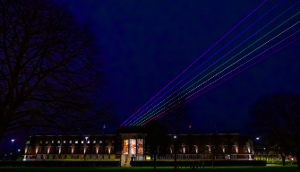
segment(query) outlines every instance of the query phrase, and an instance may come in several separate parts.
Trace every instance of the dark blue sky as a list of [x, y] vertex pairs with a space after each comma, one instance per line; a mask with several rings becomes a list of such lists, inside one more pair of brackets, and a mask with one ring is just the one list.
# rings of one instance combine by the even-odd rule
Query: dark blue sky
[[[89, 23], [96, 34], [106, 62], [104, 69], [109, 80], [107, 87], [107, 96], [110, 100], [115, 102], [115, 113], [120, 124], [133, 114], [134, 110], [142, 106], [159, 91], [165, 86], [252, 11], [264, 0], [63, 0], [69, 9], [81, 23]], [[219, 132], [226, 132], [235, 131], [244, 132], [250, 131], [246, 123], [251, 119], [248, 111], [251, 105], [261, 96], [265, 94], [282, 92], [295, 93], [300, 93], [300, 81], [299, 77], [300, 69], [300, 40], [279, 52], [269, 57], [247, 70], [200, 96], [189, 103], [192, 129], [198, 132], [213, 132], [216, 123], [219, 127]], [[278, 15], [299, 0], [285, 0], [276, 8], [208, 62], [210, 65]], [[206, 60], [281, 0], [268, 0], [255, 12], [215, 47], [194, 65], [197, 66]], [[243, 48], [262, 36], [268, 31], [272, 29], [300, 10], [300, 3], [243, 45]], [[299, 15], [294, 18], [253, 47], [257, 47], [296, 22], [300, 19]], [[267, 46], [270, 46], [299, 29], [298, 25]], [[299, 33], [264, 55], [269, 54], [279, 47], [300, 36]], [[24, 141], [17, 138], [16, 145], [23, 145]], [[2, 145], [9, 143], [10, 136], [7, 136]], [[113, 132], [115, 127], [107, 126], [107, 130]], [[200, 68], [198, 73], [204, 69]]]
[[[65, 0], [66, 5], [81, 23], [91, 23], [93, 31], [97, 34], [106, 61], [105, 70], [109, 79], [108, 92], [108, 97], [116, 103], [115, 112], [120, 124], [133, 114], [134, 110], [142, 106], [160, 90], [238, 23], [264, 1], [260, 0], [232, 0], [228, 1], [218, 0], [136, 0]], [[191, 115], [193, 119], [192, 128], [200, 132], [212, 132], [216, 123], [219, 127], [219, 131], [239, 131], [244, 132], [248, 130], [244, 122], [250, 121], [249, 109], [256, 99], [265, 94], [282, 92], [299, 93], [300, 83], [299, 77], [300, 67], [300, 53], [299, 48], [300, 40], [285, 49], [271, 56], [254, 66], [197, 98], [189, 103]], [[269, 0], [207, 54], [196, 63], [196, 66], [203, 62], [280, 1], [276, 0]], [[223, 55], [296, 2], [292, 0], [286, 0], [277, 7], [230, 45], [209, 61], [211, 64]], [[300, 10], [300, 3], [288, 12], [256, 36], [249, 42], [245, 42], [245, 47]], [[299, 20], [299, 16], [296, 17], [254, 47], [255, 48], [282, 31]], [[298, 25], [269, 45], [270, 46], [297, 30]], [[300, 36], [299, 32], [281, 46]], [[273, 51], [269, 51], [266, 55]]]

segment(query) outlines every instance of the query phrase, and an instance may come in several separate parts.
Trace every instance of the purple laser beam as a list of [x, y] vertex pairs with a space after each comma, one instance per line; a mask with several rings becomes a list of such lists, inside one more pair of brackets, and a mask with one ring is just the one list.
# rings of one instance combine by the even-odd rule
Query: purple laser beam
[[[233, 28], [228, 32], [212, 46], [199, 57], [191, 64], [176, 77], [168, 84], [153, 97], [140, 108], [124, 122], [120, 125], [122, 126], [131, 118], [144, 107], [151, 101], [167, 87], [172, 83], [188, 69], [201, 58], [216, 45], [222, 40], [237, 27], [253, 13], [264, 4], [267, 0], [266, 0], [257, 7], [241, 21]], [[130, 122], [133, 120], [128, 121]], [[125, 126], [127, 126], [126, 124]]]
[[[282, 0], [257, 20], [253, 23], [247, 28], [237, 36], [234, 38], [228, 43], [224, 46], [218, 51], [214, 54], [208, 59], [195, 69], [189, 74], [180, 81], [165, 93], [152, 103], [145, 109], [128, 122], [127, 125], [133, 124], [134, 122], [133, 120], [137, 121], [139, 119], [143, 116], [145, 116], [145, 114], [141, 116], [140, 117], [141, 113], [142, 113], [155, 103], [168, 93], [179, 84], [192, 74], [202, 66], [209, 60], [217, 54], [222, 50], [228, 46], [226, 45], [228, 45], [232, 42], [237, 38], [251, 27], [260, 20], [266, 15], [270, 12], [285, 0]], [[300, 2], [297, 2], [297, 3], [288, 9], [270, 22], [265, 26], [251, 36], [247, 39], [245, 40], [239, 45], [233, 49], [228, 53], [213, 64], [211, 65], [205, 70], [196, 76], [195, 78], [199, 75], [206, 71], [209, 68], [231, 52], [242, 44], [246, 41], [248, 40], [261, 30], [264, 28], [279, 17], [288, 10]], [[177, 91], [184, 87], [187, 84], [191, 82], [194, 78], [187, 83], [178, 89]], [[173, 92], [172, 96], [174, 94]], [[139, 117], [138, 118], [138, 119], [135, 118]]]
[[[221, 84], [227, 80], [240, 73], [256, 64], [266, 58], [279, 51], [293, 43], [299, 40], [300, 38], [299, 36], [298, 38], [286, 45], [273, 52], [266, 56], [256, 62], [252, 64], [240, 71], [231, 76], [220, 82], [212, 87], [211, 87], [203, 92], [192, 98], [185, 102], [185, 103], [189, 103], [187, 102], [191, 101], [201, 95], [217, 86]], [[164, 116], [166, 114], [161, 114], [161, 115], [156, 117], [155, 120], [160, 118]], [[147, 124], [145, 123], [143, 124], [141, 125], [143, 125]]]

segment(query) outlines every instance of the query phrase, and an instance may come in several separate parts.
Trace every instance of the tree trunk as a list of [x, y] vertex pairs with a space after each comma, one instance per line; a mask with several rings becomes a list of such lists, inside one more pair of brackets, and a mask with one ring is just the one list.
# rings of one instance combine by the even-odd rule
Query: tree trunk
[[300, 170], [300, 152], [298, 152], [296, 156], [297, 160], [298, 170]]
[[215, 161], [214, 163], [215, 159], [215, 154], [213, 152], [212, 157], [212, 167], [215, 167]]
[[154, 153], [154, 170], [156, 170], [156, 150]]
[[286, 156], [283, 152], [282, 154], [281, 152], [282, 164], [284, 167], [286, 165], [285, 160]]
[[1, 146], [1, 142], [3, 138], [4, 134], [4, 132], [0, 126], [0, 144]]
[[174, 167], [175, 171], [177, 168], [177, 151], [176, 142], [175, 144], [175, 149], [174, 154], [175, 152], [174, 162], [175, 160]]
[[[3, 138], [5, 131], [4, 122], [2, 121], [0, 121], [0, 145]], [[1, 118], [0, 120], [2, 120]]]

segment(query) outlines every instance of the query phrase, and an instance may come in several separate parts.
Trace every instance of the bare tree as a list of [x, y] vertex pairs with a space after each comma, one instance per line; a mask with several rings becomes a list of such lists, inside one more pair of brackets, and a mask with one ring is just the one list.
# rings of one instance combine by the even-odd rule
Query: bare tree
[[101, 69], [103, 62], [99, 55], [100, 53], [99, 48], [96, 43], [95, 37], [86, 25], [81, 26], [70, 13], [54, 1], [48, 0], [0, 0], [0, 141], [5, 133], [9, 131], [23, 130], [30, 128], [35, 130], [43, 128], [57, 129], [66, 131], [75, 130], [82, 130], [99, 126], [99, 123], [110, 121], [110, 115], [111, 105], [105, 102], [101, 94], [104, 89], [105, 81], [103, 73]]
[[[183, 125], [185, 124], [189, 124], [190, 121], [188, 116], [189, 114], [189, 106], [187, 105], [186, 96], [182, 96], [181, 100], [177, 98], [180, 94], [179, 92], [169, 98], [170, 101], [174, 103], [174, 105], [170, 105], [166, 107], [167, 111], [167, 113], [162, 120], [162, 121], [167, 127], [173, 136], [174, 146], [174, 161], [175, 161], [174, 165], [174, 169], [177, 169], [177, 152], [179, 148], [179, 144], [181, 141], [180, 134], [182, 133]], [[177, 101], [171, 101], [173, 100], [179, 100]]]
[[169, 146], [170, 141], [168, 137], [167, 129], [165, 125], [159, 121], [153, 121], [147, 125], [147, 135], [149, 138], [148, 142], [150, 150], [149, 151], [153, 157], [153, 164], [154, 170], [156, 170], [156, 166], [157, 156], [158, 155], [165, 153], [163, 149], [162, 151], [161, 148], [165, 148]]
[[260, 98], [253, 106], [250, 113], [254, 116], [254, 127], [258, 129], [259, 132], [264, 134], [265, 137], [272, 141], [273, 141], [272, 145], [277, 146], [281, 152], [283, 160], [283, 165], [285, 165], [284, 161], [286, 152], [291, 152], [297, 158], [298, 164], [298, 169], [300, 169], [299, 163], [300, 155], [300, 95], [278, 94], [272, 95], [267, 95]]

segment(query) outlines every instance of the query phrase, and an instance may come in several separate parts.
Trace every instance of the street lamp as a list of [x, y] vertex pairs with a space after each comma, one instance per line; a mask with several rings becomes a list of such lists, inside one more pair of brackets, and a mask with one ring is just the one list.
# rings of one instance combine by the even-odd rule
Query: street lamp
[[13, 148], [13, 144], [15, 140], [16, 139], [11, 139], [11, 150], [9, 156], [9, 162], [11, 159], [12, 154], [13, 150], [12, 152]]
[[177, 136], [175, 135], [173, 136], [174, 140], [174, 157], [175, 163], [174, 168], [176, 171], [177, 167]]
[[259, 140], [261, 138], [257, 137], [256, 136], [256, 140]]

